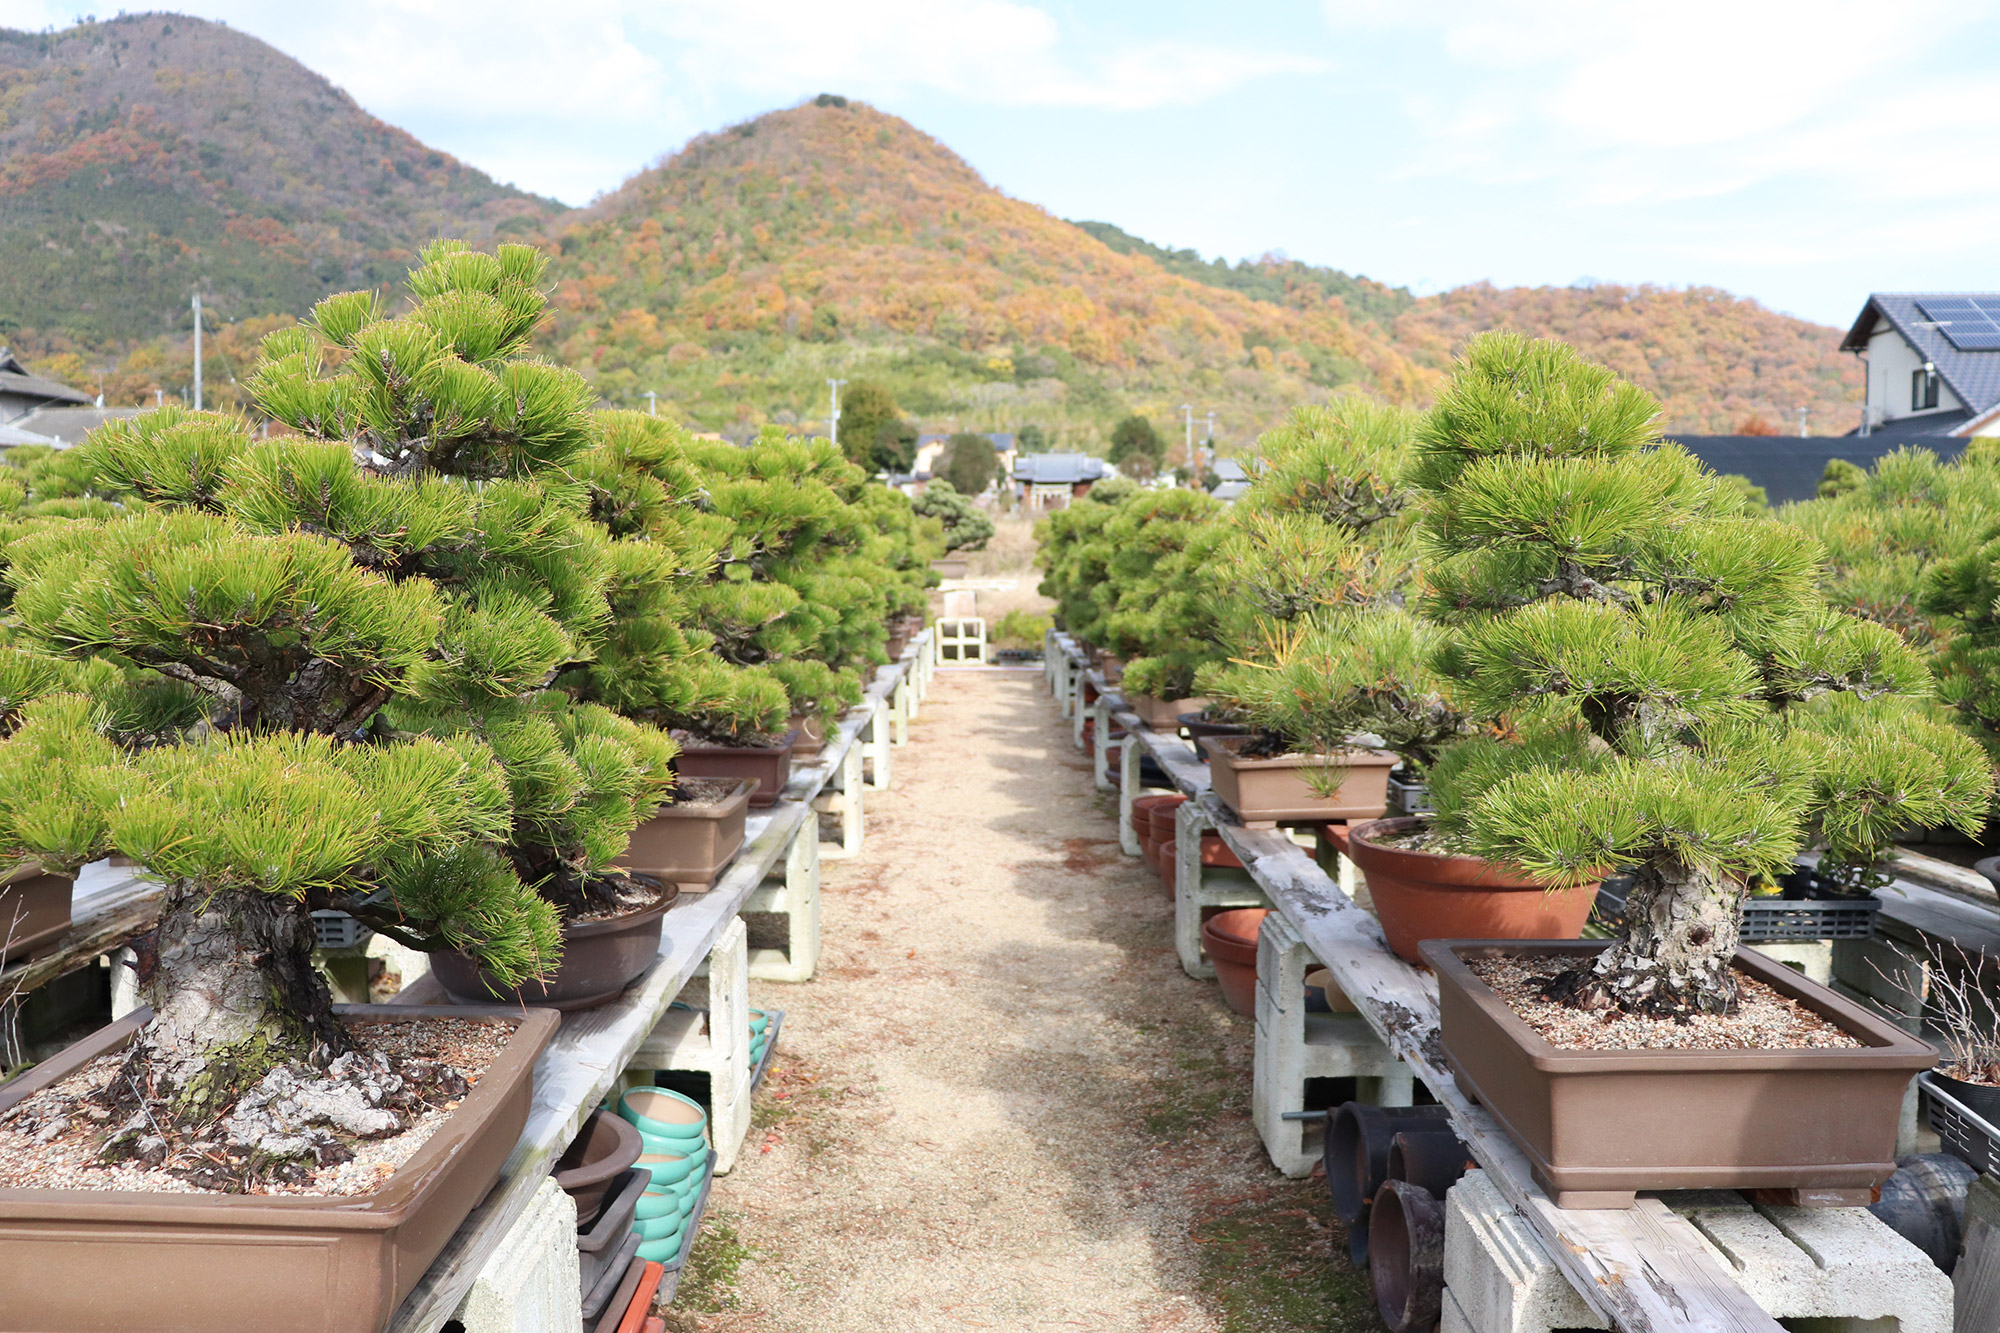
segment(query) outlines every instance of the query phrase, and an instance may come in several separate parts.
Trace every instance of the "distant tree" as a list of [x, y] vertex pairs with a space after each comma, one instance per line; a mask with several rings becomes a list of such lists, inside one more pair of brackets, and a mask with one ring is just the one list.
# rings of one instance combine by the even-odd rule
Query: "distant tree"
[[1150, 460], [1156, 471], [1166, 452], [1166, 443], [1148, 418], [1134, 413], [1120, 421], [1113, 430], [1109, 455], [1109, 460], [1123, 466], [1127, 459], [1141, 453]]
[[1779, 429], [1760, 413], [1754, 413], [1737, 424], [1735, 434], [1749, 436], [1775, 436], [1779, 434]]
[[937, 477], [914, 501], [915, 512], [921, 517], [936, 518], [943, 522], [946, 552], [982, 549], [995, 533], [995, 527], [991, 519], [979, 509], [947, 479]]
[[872, 466], [878, 472], [908, 472], [914, 464], [919, 438], [919, 432], [914, 422], [900, 418], [880, 426], [874, 441], [871, 454]]
[[953, 434], [946, 440], [938, 473], [963, 495], [978, 496], [997, 478], [999, 470], [998, 456], [992, 440], [985, 435], [961, 432]]
[[1019, 427], [1016, 433], [1016, 450], [1021, 453], [1044, 452], [1048, 447], [1047, 434], [1040, 425], [1029, 423]]
[[1863, 486], [1867, 479], [1866, 471], [1852, 462], [1842, 459], [1834, 458], [1829, 460], [1823, 472], [1817, 491], [1818, 498], [1832, 499]]
[[1142, 453], [1135, 453], [1128, 456], [1120, 463], [1121, 473], [1137, 481], [1147, 481], [1152, 479], [1158, 470], [1153, 459]]
[[839, 441], [843, 451], [850, 460], [865, 466], [874, 467], [873, 457], [877, 443], [886, 428], [900, 423], [902, 413], [892, 391], [878, 381], [862, 380], [850, 386], [840, 405]]

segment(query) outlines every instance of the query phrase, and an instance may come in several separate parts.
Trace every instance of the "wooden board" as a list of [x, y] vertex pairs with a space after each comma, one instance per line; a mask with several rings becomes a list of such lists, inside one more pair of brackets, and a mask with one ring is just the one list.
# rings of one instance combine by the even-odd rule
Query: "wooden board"
[[156, 925], [163, 890], [157, 883], [136, 877], [129, 869], [115, 868], [105, 863], [92, 863], [79, 876], [72, 900], [72, 925], [54, 951], [0, 972], [0, 996], [20, 997], [74, 970], [92, 964], [98, 956], [118, 950]]
[[[812, 765], [796, 768], [777, 807], [750, 816], [743, 849], [710, 891], [687, 895], [665, 915], [659, 956], [651, 969], [614, 1004], [569, 1015], [536, 1064], [534, 1096], [526, 1128], [492, 1192], [465, 1220], [388, 1326], [391, 1333], [434, 1333], [454, 1316], [479, 1273], [527, 1205], [555, 1159], [581, 1129], [582, 1122], [607, 1093], [750, 896], [771, 873], [783, 874], [786, 853], [813, 812], [810, 804], [867, 721], [870, 708], [851, 709]], [[866, 694], [876, 702], [898, 685], [912, 663], [909, 658], [880, 672]], [[426, 1003], [428, 994], [419, 981], [397, 999]]]
[[1558, 1209], [1531, 1178], [1526, 1159], [1493, 1119], [1460, 1091], [1445, 1062], [1439, 1037], [1436, 983], [1427, 970], [1411, 966], [1391, 953], [1378, 923], [1282, 832], [1246, 830], [1208, 789], [1208, 775], [1185, 740], [1156, 733], [1126, 711], [1119, 720], [1192, 799], [1199, 801], [1225, 841], [1372, 1027], [1450, 1112], [1454, 1128], [1503, 1195], [1522, 1212], [1556, 1264], [1589, 1305], [1627, 1333], [1780, 1333], [1780, 1325], [1740, 1289], [1702, 1242], [1696, 1229], [1653, 1197], [1628, 1210], [1572, 1211]]

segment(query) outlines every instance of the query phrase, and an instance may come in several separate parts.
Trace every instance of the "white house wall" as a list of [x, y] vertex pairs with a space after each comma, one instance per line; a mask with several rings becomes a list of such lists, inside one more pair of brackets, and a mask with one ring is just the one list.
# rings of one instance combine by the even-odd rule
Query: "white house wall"
[[1870, 426], [1910, 417], [1934, 415], [1963, 409], [1963, 405], [1946, 382], [1940, 380], [1937, 409], [1914, 413], [1910, 410], [1912, 375], [1924, 365], [1924, 356], [1906, 341], [1887, 320], [1879, 320], [1870, 336], [1868, 354], [1867, 409]]

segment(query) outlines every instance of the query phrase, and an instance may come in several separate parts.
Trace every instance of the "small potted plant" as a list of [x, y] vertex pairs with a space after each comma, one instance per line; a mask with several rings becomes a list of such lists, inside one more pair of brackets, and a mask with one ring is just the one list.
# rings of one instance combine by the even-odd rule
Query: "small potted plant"
[[[1626, 922], [1612, 942], [1506, 944], [1430, 939], [1420, 952], [1439, 977], [1444, 1052], [1460, 1082], [1509, 1130], [1560, 1207], [1626, 1206], [1642, 1188], [1773, 1188], [1818, 1202], [1864, 1202], [1893, 1168], [1894, 1130], [1908, 1078], [1935, 1058], [1930, 1049], [1827, 989], [1736, 945], [1747, 881], [1788, 870], [1807, 836], [1818, 836], [1840, 864], [1873, 865], [1907, 824], [1977, 824], [1992, 797], [1993, 774], [1975, 744], [1922, 711], [1930, 680], [1922, 662], [1892, 630], [1828, 609], [1817, 594], [1821, 552], [1803, 531], [1743, 514], [1740, 497], [1658, 433], [1656, 402], [1560, 344], [1491, 333], [1477, 338], [1418, 439], [1429, 549], [1423, 610], [1451, 633], [1434, 659], [1470, 712], [1500, 719], [1494, 732], [1456, 742], [1431, 769], [1439, 843], [1558, 887], [1588, 884], [1617, 869], [1634, 876]], [[1775, 1103], [1790, 1111], [1779, 1133], [1768, 1115]]]

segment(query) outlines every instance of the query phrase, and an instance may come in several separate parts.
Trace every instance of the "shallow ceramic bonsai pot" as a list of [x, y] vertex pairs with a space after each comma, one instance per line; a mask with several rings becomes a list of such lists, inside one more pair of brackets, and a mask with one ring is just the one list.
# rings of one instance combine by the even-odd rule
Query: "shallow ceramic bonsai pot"
[[1372, 905], [1393, 951], [1408, 962], [1420, 963], [1419, 944], [1428, 939], [1574, 939], [1580, 934], [1597, 896], [1596, 880], [1570, 889], [1551, 890], [1545, 882], [1515, 874], [1480, 858], [1390, 847], [1380, 840], [1417, 829], [1423, 822], [1412, 816], [1371, 821], [1327, 832], [1338, 848], [1352, 859], [1366, 881]]
[[677, 898], [677, 890], [670, 883], [664, 896], [653, 906], [617, 917], [562, 926], [563, 954], [555, 974], [547, 982], [529, 981], [513, 987], [503, 986], [466, 956], [451, 950], [430, 954], [433, 971], [454, 1004], [489, 1004], [509, 1002], [568, 1011], [596, 1008], [612, 1001], [650, 968], [658, 956], [663, 915]]
[[626, 851], [616, 864], [619, 869], [647, 875], [668, 883], [699, 888], [709, 887], [736, 856], [744, 841], [748, 809], [759, 779], [738, 777], [730, 794], [721, 801], [702, 805], [669, 804], [658, 807], [653, 816], [634, 829]]
[[824, 747], [828, 720], [824, 715], [817, 713], [799, 713], [792, 716], [788, 725], [793, 738], [793, 757], [795, 761], [808, 761], [817, 756]]
[[[1212, 789], [1247, 828], [1265, 828], [1305, 821], [1366, 819], [1378, 817], [1386, 810], [1388, 773], [1399, 760], [1387, 750], [1349, 749], [1327, 756], [1285, 755], [1267, 759], [1245, 759], [1238, 753], [1251, 739], [1244, 736], [1204, 736], [1200, 743], [1209, 756]], [[1329, 768], [1342, 778], [1337, 788], [1323, 797], [1315, 793], [1311, 781]]]
[[1734, 966], [1836, 1025], [1863, 1043], [1857, 1048], [1766, 1050], [1565, 1050], [1543, 1039], [1469, 969], [1466, 959], [1557, 956], [1585, 963], [1609, 945], [1603, 941], [1430, 940], [1420, 952], [1439, 980], [1441, 1043], [1459, 1086], [1485, 1106], [1527, 1156], [1535, 1178], [1561, 1209], [1629, 1208], [1640, 1190], [1728, 1189], [1788, 1191], [1788, 1202], [1828, 1206], [1865, 1206], [1895, 1168], [1895, 1139], [1909, 1079], [1936, 1061], [1933, 1048], [1804, 976], [1747, 948], [1738, 948]]
[[673, 1090], [653, 1087], [640, 1087], [627, 1090], [619, 1099], [618, 1113], [637, 1128], [647, 1140], [677, 1141], [702, 1139], [707, 1125], [707, 1113], [697, 1101]]
[[0, 880], [0, 967], [16, 965], [51, 951], [70, 928], [73, 878], [43, 873], [39, 865], [27, 864]]
[[1181, 713], [1200, 712], [1208, 706], [1206, 698], [1193, 697], [1174, 700], [1163, 700], [1154, 696], [1128, 693], [1126, 699], [1131, 708], [1148, 727], [1156, 731], [1171, 732], [1178, 730]]
[[642, 1152], [642, 1142], [635, 1127], [601, 1107], [587, 1117], [580, 1132], [558, 1160], [552, 1173], [558, 1187], [571, 1196], [577, 1206], [579, 1230], [588, 1229], [596, 1220], [613, 1186], [619, 1183]]
[[[52, 1189], [0, 1189], [0, 1327], [49, 1331], [147, 1330], [153, 1333], [263, 1333], [276, 1326], [316, 1333], [375, 1333], [384, 1326], [470, 1212], [492, 1188], [527, 1123], [536, 1059], [561, 1021], [553, 1011], [496, 1007], [452, 1009], [393, 1005], [335, 1007], [349, 1022], [466, 1019], [509, 1027], [513, 1033], [485, 1073], [427, 1142], [375, 1191], [359, 1196], [231, 1195]], [[152, 1013], [142, 1008], [0, 1088], [0, 1112], [126, 1044]]]
[[675, 761], [676, 773], [686, 777], [755, 779], [758, 784], [748, 801], [752, 808], [769, 808], [777, 802], [790, 776], [794, 737], [789, 731], [780, 745], [736, 747], [690, 743], [683, 746]]

